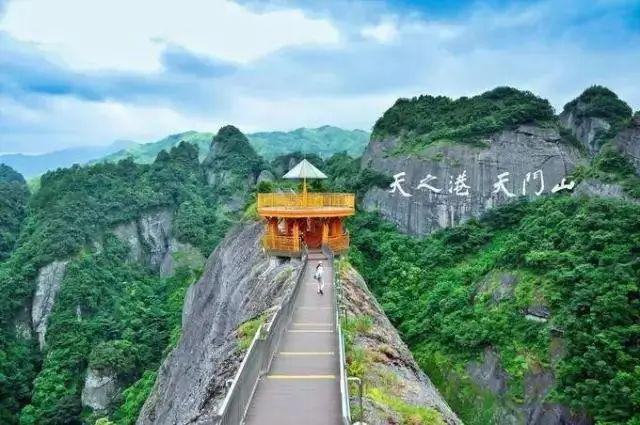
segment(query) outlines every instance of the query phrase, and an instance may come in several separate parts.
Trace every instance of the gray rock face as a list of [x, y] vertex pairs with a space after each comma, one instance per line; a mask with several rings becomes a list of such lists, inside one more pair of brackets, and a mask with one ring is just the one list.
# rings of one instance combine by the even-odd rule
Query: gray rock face
[[149, 256], [149, 262], [152, 268], [159, 269], [167, 252], [169, 251], [168, 242], [170, 238], [172, 229], [172, 213], [167, 210], [161, 210], [155, 212], [143, 215], [139, 221], [139, 228], [143, 243], [147, 248]]
[[574, 110], [564, 112], [560, 114], [560, 121], [562, 125], [566, 127], [587, 150], [593, 157], [600, 149], [601, 145], [598, 137], [607, 132], [612, 126], [604, 119], [596, 117], [579, 117], [578, 113], [584, 106], [579, 103]]
[[137, 222], [131, 221], [132, 222], [123, 223], [117, 226], [113, 229], [113, 233], [123, 242], [128, 245], [130, 249], [129, 258], [130, 262], [141, 262], [143, 259], [143, 250], [139, 235]]
[[224, 382], [234, 375], [242, 359], [234, 335], [239, 324], [278, 304], [293, 286], [301, 262], [270, 259], [263, 251], [260, 241], [263, 226], [257, 222], [237, 228], [228, 235], [208, 259], [203, 276], [198, 282], [190, 287], [185, 298], [182, 321], [182, 336], [177, 346], [167, 357], [160, 368], [155, 385], [140, 414], [137, 424], [211, 424], [225, 395]]
[[23, 339], [28, 340], [32, 338], [32, 330], [31, 328], [32, 324], [31, 320], [30, 307], [26, 304], [17, 314], [14, 320], [15, 335], [19, 338]]
[[177, 267], [184, 264], [193, 269], [200, 268], [204, 263], [206, 261], [198, 249], [187, 243], [180, 242], [174, 238], [167, 239], [168, 240], [166, 253], [162, 257], [162, 262], [159, 269], [161, 276], [168, 276], [172, 275]]
[[505, 300], [513, 299], [515, 290], [520, 278], [516, 275], [508, 272], [501, 272], [490, 273], [485, 276], [483, 280], [479, 283], [476, 295], [490, 294], [492, 304], [496, 305]]
[[[377, 358], [365, 377], [367, 385], [378, 386], [385, 384], [375, 381], [394, 379], [393, 391], [397, 392], [394, 396], [411, 405], [431, 407], [438, 411], [447, 424], [462, 424], [426, 375], [417, 364], [408, 348], [401, 339], [397, 331], [390, 322], [368, 289], [362, 277], [351, 266], [342, 272], [345, 304], [350, 317], [366, 315], [373, 319], [373, 325], [366, 335], [358, 335], [353, 344], [369, 352], [373, 358]], [[388, 406], [382, 405], [366, 398], [364, 403], [365, 415], [365, 422], [370, 425], [380, 425], [392, 423], [402, 423], [400, 415]], [[354, 397], [351, 403], [358, 403]]]
[[36, 291], [32, 303], [31, 313], [32, 321], [32, 327], [37, 335], [40, 348], [42, 351], [46, 344], [45, 338], [48, 324], [48, 319], [54, 306], [56, 296], [60, 289], [61, 282], [62, 282], [68, 261], [55, 261], [40, 270], [36, 282]]
[[259, 175], [256, 183], [258, 184], [264, 181], [265, 182], [272, 182], [276, 179], [272, 172], [268, 170], [263, 170]]
[[95, 411], [102, 412], [106, 411], [114, 400], [119, 391], [119, 386], [117, 377], [110, 374], [104, 374], [92, 369], [88, 369], [83, 390], [81, 396], [82, 407], [88, 407]]
[[619, 184], [611, 183], [605, 183], [592, 179], [588, 179], [579, 183], [575, 188], [573, 194], [575, 196], [602, 197], [622, 199], [633, 201], [635, 201], [624, 194], [624, 190]]
[[524, 378], [524, 398], [523, 403], [517, 405], [502, 398], [507, 393], [509, 382], [509, 374], [501, 367], [499, 354], [491, 347], [487, 347], [481, 361], [469, 363], [467, 367], [468, 374], [479, 387], [489, 391], [500, 398], [502, 402], [494, 405], [494, 413], [495, 423], [514, 425], [588, 425], [592, 422], [584, 415], [572, 412], [565, 406], [545, 401], [545, 399], [555, 384], [555, 379], [553, 374], [549, 369], [541, 368], [527, 372]]
[[524, 313], [526, 319], [541, 322], [547, 322], [551, 315], [551, 311], [547, 306], [543, 305], [532, 305], [526, 307]]
[[636, 173], [640, 175], [640, 115], [634, 119], [632, 126], [619, 132], [614, 139], [614, 144], [621, 153], [626, 156], [630, 163], [635, 167]]
[[483, 388], [488, 390], [495, 394], [500, 395], [504, 394], [507, 390], [508, 374], [502, 367], [500, 363], [500, 357], [491, 347], [485, 349], [482, 361], [469, 363], [467, 367], [467, 372], [474, 382]]
[[557, 129], [523, 125], [513, 131], [503, 131], [488, 138], [484, 148], [456, 143], [441, 143], [429, 146], [419, 155], [396, 155], [392, 153], [399, 143], [397, 137], [371, 141], [363, 157], [362, 166], [372, 168], [388, 175], [406, 174], [399, 176], [400, 186], [408, 196], [404, 196], [400, 190], [374, 188], [368, 191], [364, 199], [364, 207], [369, 210], [378, 210], [383, 216], [397, 225], [401, 231], [416, 235], [425, 235], [439, 229], [460, 224], [470, 218], [479, 216], [488, 209], [515, 199], [519, 196], [535, 197], [550, 193], [577, 164], [586, 160], [576, 147], [562, 143]]
[[159, 272], [161, 276], [167, 276], [172, 274], [179, 261], [178, 257], [182, 256], [189, 264], [198, 265], [205, 261], [197, 249], [189, 244], [177, 241], [173, 236], [172, 220], [174, 215], [168, 210], [159, 210], [144, 215], [138, 220], [121, 224], [112, 230], [116, 236], [130, 247], [130, 261], [148, 264], [153, 269]]

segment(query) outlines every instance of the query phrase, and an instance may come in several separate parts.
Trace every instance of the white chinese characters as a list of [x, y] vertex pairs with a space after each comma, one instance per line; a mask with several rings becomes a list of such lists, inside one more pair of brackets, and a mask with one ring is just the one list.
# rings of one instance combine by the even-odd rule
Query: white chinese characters
[[[464, 170], [453, 179], [453, 175], [448, 177], [448, 184], [445, 188], [437, 183], [438, 177], [429, 173], [424, 178], [420, 179], [418, 183], [413, 189], [421, 191], [425, 191], [437, 194], [447, 194], [463, 197], [470, 197], [472, 186], [468, 179], [467, 170]], [[521, 187], [521, 196], [528, 196], [528, 190], [532, 190], [534, 196], [540, 196], [545, 190], [545, 181], [542, 168], [531, 172], [527, 172], [524, 176]], [[509, 189], [514, 186], [511, 182], [510, 172], [503, 172], [497, 175], [496, 180], [493, 184], [492, 194], [496, 195], [501, 193], [508, 198], [512, 198], [518, 196]], [[404, 197], [412, 197], [413, 194], [404, 189], [410, 185], [407, 179], [406, 172], [399, 172], [393, 176], [394, 181], [390, 185], [389, 193], [398, 193]], [[567, 182], [567, 178], [562, 178], [562, 181], [553, 187], [550, 192], [555, 193], [562, 190], [572, 190], [575, 185], [575, 181]]]

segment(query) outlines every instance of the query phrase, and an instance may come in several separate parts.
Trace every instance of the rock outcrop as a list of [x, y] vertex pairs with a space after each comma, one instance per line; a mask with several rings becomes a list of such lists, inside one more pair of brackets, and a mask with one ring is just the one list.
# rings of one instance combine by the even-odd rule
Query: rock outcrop
[[[369, 317], [372, 321], [372, 326], [365, 332], [358, 334], [353, 342], [354, 345], [366, 351], [372, 360], [372, 364], [365, 373], [366, 388], [384, 388], [390, 397], [396, 398], [407, 405], [431, 408], [438, 412], [442, 419], [440, 423], [455, 424], [462, 423], [444, 400], [429, 379], [417, 364], [408, 348], [401, 339], [397, 331], [389, 321], [361, 276], [348, 264], [341, 272], [345, 303], [348, 317]], [[400, 413], [376, 398], [366, 396], [364, 400], [364, 422], [371, 425], [380, 425], [394, 423], [407, 423]], [[358, 400], [353, 396], [352, 403], [357, 406]], [[388, 385], [389, 381], [393, 381], [393, 385]]]
[[88, 407], [97, 412], [103, 412], [107, 410], [113, 402], [115, 398], [120, 390], [120, 386], [117, 377], [112, 374], [99, 372], [90, 368], [87, 370], [87, 374], [81, 396], [81, 402], [84, 407]]
[[638, 175], [640, 175], [640, 114], [636, 114], [629, 127], [619, 132], [614, 138], [613, 143], [620, 153], [622, 153], [634, 167]]
[[36, 282], [36, 291], [33, 298], [31, 311], [32, 323], [32, 328], [37, 334], [39, 345], [42, 351], [45, 347], [46, 343], [45, 338], [48, 324], [48, 320], [54, 306], [55, 299], [60, 289], [60, 286], [63, 279], [68, 261], [55, 261], [40, 269]]
[[159, 210], [142, 215], [139, 220], [123, 223], [114, 228], [113, 233], [122, 241], [130, 247], [129, 261], [150, 265], [149, 266], [154, 270], [159, 272], [161, 276], [168, 276], [172, 274], [175, 268], [180, 262], [178, 258], [180, 256], [192, 266], [198, 266], [204, 263], [204, 259], [197, 249], [187, 243], [179, 242], [173, 235], [172, 221], [174, 216], [170, 210]]
[[244, 134], [234, 126], [228, 125], [220, 129], [212, 141], [210, 151], [203, 163], [209, 184], [215, 187], [248, 187], [254, 184], [259, 174], [263, 169], [262, 158], [257, 154]]
[[486, 147], [451, 142], [430, 144], [419, 154], [396, 154], [401, 141], [399, 137], [372, 138], [363, 157], [362, 167], [369, 167], [388, 175], [395, 175], [400, 187], [386, 189], [374, 188], [368, 191], [364, 199], [364, 207], [369, 210], [377, 210], [386, 218], [396, 224], [401, 231], [416, 235], [424, 235], [439, 229], [460, 224], [472, 217], [477, 217], [490, 208], [510, 201], [520, 196], [535, 197], [550, 193], [578, 164], [586, 160], [577, 148], [562, 141], [558, 129], [526, 125], [522, 125], [515, 130], [504, 130], [485, 139]]
[[225, 393], [225, 381], [233, 377], [242, 359], [234, 334], [240, 324], [279, 304], [283, 297], [292, 289], [300, 264], [297, 260], [278, 260], [267, 257], [261, 246], [262, 225], [258, 223], [248, 224], [231, 231], [209, 258], [202, 278], [188, 289], [183, 308], [182, 336], [177, 346], [167, 357], [160, 368], [155, 385], [140, 414], [137, 424], [210, 424], [214, 419]]
[[602, 145], [602, 136], [608, 132], [611, 128], [611, 124], [603, 118], [597, 117], [581, 116], [580, 110], [584, 106], [579, 103], [576, 107], [565, 111], [559, 115], [561, 124], [570, 131], [575, 138], [584, 146], [591, 156], [596, 156]]
[[522, 404], [517, 404], [507, 401], [505, 395], [509, 388], [509, 375], [501, 365], [500, 355], [491, 347], [487, 347], [480, 361], [472, 362], [467, 365], [467, 371], [473, 382], [481, 388], [495, 395], [502, 402], [494, 404], [494, 419], [496, 424], [507, 425], [591, 425], [591, 420], [584, 415], [573, 412], [565, 406], [555, 403], [544, 400], [555, 385], [555, 378], [552, 371], [541, 367], [528, 371], [524, 377], [524, 396]]
[[593, 196], [624, 199], [628, 198], [624, 195], [624, 190], [619, 184], [613, 183], [606, 183], [593, 179], [586, 179], [579, 183], [576, 187], [573, 194], [575, 196], [586, 196], [590, 197]]

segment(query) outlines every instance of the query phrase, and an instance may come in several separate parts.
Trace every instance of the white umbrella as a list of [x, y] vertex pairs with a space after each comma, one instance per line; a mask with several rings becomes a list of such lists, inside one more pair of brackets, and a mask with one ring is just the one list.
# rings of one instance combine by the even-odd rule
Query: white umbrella
[[325, 174], [308, 161], [304, 159], [295, 166], [288, 172], [282, 178], [289, 179], [303, 179], [303, 193], [306, 194], [306, 178], [315, 179], [324, 179], [328, 177]]
[[321, 171], [308, 161], [305, 158], [288, 172], [282, 178], [289, 179], [305, 179], [307, 178], [324, 179], [328, 177]]

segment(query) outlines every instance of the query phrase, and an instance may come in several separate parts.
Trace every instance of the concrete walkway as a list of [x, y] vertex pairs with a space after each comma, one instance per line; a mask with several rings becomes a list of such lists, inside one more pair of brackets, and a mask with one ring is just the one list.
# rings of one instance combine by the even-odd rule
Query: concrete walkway
[[299, 424], [312, 425], [339, 425], [340, 419], [339, 357], [337, 335], [335, 331], [334, 291], [331, 266], [326, 259], [322, 259], [325, 281], [324, 295], [317, 295], [317, 285], [313, 275], [320, 256], [311, 254], [309, 257], [307, 269], [297, 298], [293, 317], [281, 341], [268, 373], [260, 379], [255, 393], [248, 410], [245, 423], [251, 425]]

